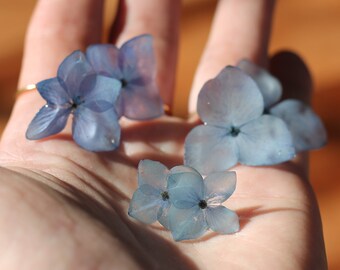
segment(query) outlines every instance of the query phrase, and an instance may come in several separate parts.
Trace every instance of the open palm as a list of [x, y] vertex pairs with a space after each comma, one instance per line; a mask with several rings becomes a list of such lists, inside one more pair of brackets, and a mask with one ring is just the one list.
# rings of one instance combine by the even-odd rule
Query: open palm
[[[0, 217], [1, 221], [0, 246], [1, 254], [0, 269], [322, 269], [326, 267], [321, 225], [317, 204], [307, 178], [307, 156], [301, 156], [292, 162], [274, 167], [255, 167], [238, 166], [234, 168], [238, 176], [236, 191], [227, 203], [228, 208], [236, 211], [240, 217], [240, 231], [236, 234], [225, 236], [210, 232], [198, 240], [177, 243], [172, 240], [170, 233], [157, 224], [147, 226], [128, 217], [127, 210], [130, 199], [137, 186], [137, 164], [140, 159], [158, 160], [171, 167], [182, 163], [184, 138], [197, 121], [195, 115], [189, 121], [167, 116], [149, 122], [137, 122], [121, 119], [122, 141], [119, 150], [106, 153], [93, 153], [82, 149], [73, 142], [68, 127], [61, 134], [39, 141], [27, 141], [24, 135], [29, 122], [44, 102], [36, 90], [19, 97], [1, 141], [0, 150]], [[86, 0], [69, 2], [65, 0], [55, 1], [39, 0], [28, 34], [20, 84], [24, 85], [54, 76], [61, 59], [74, 50], [99, 41], [101, 32], [102, 1]], [[209, 41], [197, 73], [191, 96], [191, 105], [196, 102], [197, 92], [204, 81], [214, 76], [225, 64], [234, 64], [240, 58], [249, 57], [263, 64], [265, 59], [272, 5], [272, 1], [220, 1]], [[175, 72], [179, 1], [168, 0], [164, 1], [147, 0], [138, 2], [127, 0], [114, 26], [125, 23], [119, 38], [120, 43], [132, 36], [146, 32], [154, 35], [159, 67], [159, 80], [164, 100], [170, 104]], [[289, 87], [310, 88], [300, 83], [305, 73], [303, 65], [289, 53], [274, 58], [273, 64], [278, 76], [287, 81]], [[241, 24], [243, 28], [255, 25], [255, 36], [246, 35], [230, 36]], [[234, 13], [238, 11], [245, 15], [238, 15], [236, 23]], [[287, 70], [283, 66], [295, 67]], [[117, 26], [114, 35], [118, 36]]]

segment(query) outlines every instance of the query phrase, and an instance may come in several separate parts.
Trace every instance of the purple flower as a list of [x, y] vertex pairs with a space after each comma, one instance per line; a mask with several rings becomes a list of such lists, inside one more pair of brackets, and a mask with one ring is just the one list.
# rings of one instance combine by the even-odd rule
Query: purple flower
[[239, 220], [237, 214], [223, 206], [222, 203], [229, 198], [234, 191], [236, 186], [236, 172], [221, 172], [208, 175], [204, 180], [200, 174], [195, 170], [187, 167], [186, 171], [181, 173], [171, 174], [168, 181], [168, 188], [171, 204], [169, 212], [169, 225], [173, 238], [177, 241], [192, 239], [198, 238], [206, 232], [209, 228], [220, 234], [228, 234], [237, 232], [239, 229]]
[[327, 136], [326, 131], [321, 120], [315, 112], [311, 108], [311, 107], [299, 100], [293, 99], [287, 99], [277, 103], [281, 99], [282, 93], [281, 85], [279, 81], [264, 69], [247, 60], [243, 60], [238, 63], [238, 67], [242, 69], [254, 79], [258, 86], [262, 94], [265, 101], [265, 111], [270, 114], [278, 117], [285, 121], [286, 124], [292, 135], [295, 149], [298, 152], [319, 148], [325, 145], [327, 140]]
[[277, 164], [292, 159], [295, 154], [291, 135], [285, 123], [277, 117], [269, 115], [263, 115], [264, 107], [264, 102], [261, 93], [253, 79], [238, 68], [229, 66], [221, 71], [217, 77], [205, 83], [199, 95], [197, 109], [199, 115], [204, 124], [196, 127], [189, 133], [185, 141], [185, 164], [196, 169], [204, 174], [216, 171], [223, 171], [233, 166], [239, 162], [243, 164], [257, 166]]
[[37, 84], [37, 89], [41, 95], [47, 102], [40, 110], [29, 125], [26, 134], [26, 138], [30, 140], [35, 140], [47, 137], [58, 133], [63, 130], [70, 114], [73, 114], [72, 134], [74, 139], [77, 144], [86, 149], [92, 151], [108, 151], [113, 150], [119, 145], [120, 137], [120, 127], [118, 123], [118, 117], [114, 106], [120, 93], [121, 83], [117, 80], [107, 77], [101, 75], [97, 75], [91, 66], [87, 61], [84, 54], [79, 51], [75, 51], [64, 60], [59, 67], [57, 77], [42, 81]]
[[140, 35], [124, 43], [119, 50], [116, 46], [107, 44], [93, 45], [87, 49], [87, 56], [94, 69], [100, 74], [120, 80], [122, 84], [122, 92], [118, 108], [120, 114], [128, 118], [136, 120], [145, 120], [160, 117], [163, 113], [163, 105], [156, 82], [156, 69], [155, 58], [152, 45], [152, 37], [149, 35]]

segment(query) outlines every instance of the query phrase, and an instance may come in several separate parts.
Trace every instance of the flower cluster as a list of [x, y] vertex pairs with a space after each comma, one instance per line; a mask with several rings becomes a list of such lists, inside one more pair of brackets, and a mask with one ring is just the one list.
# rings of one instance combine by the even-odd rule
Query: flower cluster
[[281, 97], [282, 90], [279, 81], [264, 70], [247, 61], [241, 61], [238, 67], [227, 66], [213, 79], [205, 83], [198, 97], [197, 111], [204, 124], [196, 127], [188, 134], [185, 143], [185, 164], [198, 169], [201, 173], [206, 174], [217, 171], [224, 171], [239, 163], [255, 166], [272, 165], [284, 162], [293, 158], [297, 152], [320, 147], [325, 143], [326, 138], [325, 131], [320, 119], [308, 106], [297, 100], [286, 100], [272, 107]]
[[233, 172], [221, 172], [208, 175], [205, 179], [193, 168], [186, 166], [177, 166], [169, 170], [161, 163], [149, 160], [143, 160], [139, 162], [138, 173], [138, 188], [135, 192], [130, 203], [129, 211], [129, 215], [145, 223], [150, 224], [158, 220], [160, 224], [171, 231], [173, 238], [177, 241], [192, 239], [202, 236], [209, 228], [214, 231], [221, 234], [229, 234], [239, 231], [239, 220], [237, 214], [223, 206], [222, 203], [229, 198], [234, 191], [236, 186], [236, 174]]
[[79, 51], [75, 51], [64, 60], [58, 68], [57, 77], [39, 82], [36, 87], [40, 94], [48, 102], [40, 110], [30, 124], [26, 133], [27, 139], [36, 140], [56, 134], [63, 130], [70, 114], [73, 114], [72, 132], [74, 141], [83, 148], [92, 151], [110, 151], [116, 149], [120, 142], [120, 127], [118, 121], [121, 116], [136, 120], [144, 120], [158, 117], [163, 114], [163, 107], [156, 81], [156, 74], [155, 59], [152, 46], [152, 37], [148, 35], [140, 35], [128, 41], [119, 49], [113, 45], [92, 45], [87, 50], [86, 55]]

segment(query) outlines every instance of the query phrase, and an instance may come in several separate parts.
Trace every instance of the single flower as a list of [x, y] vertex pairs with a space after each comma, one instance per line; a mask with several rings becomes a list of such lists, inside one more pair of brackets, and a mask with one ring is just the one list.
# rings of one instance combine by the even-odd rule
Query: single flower
[[188, 168], [186, 172], [179, 173], [170, 175], [168, 182], [168, 191], [170, 195], [171, 206], [169, 212], [169, 225], [173, 238], [177, 241], [192, 239], [198, 238], [206, 232], [209, 228], [214, 231], [220, 234], [228, 234], [237, 232], [239, 229], [239, 220], [237, 214], [221, 204], [230, 197], [234, 191], [236, 186], [236, 172], [219, 172], [208, 175], [204, 180], [200, 174], [194, 169]]
[[[262, 94], [265, 101], [265, 112], [278, 117], [284, 120], [293, 137], [293, 141], [296, 152], [298, 152], [320, 148], [326, 144], [327, 140], [327, 134], [324, 126], [318, 115], [314, 112], [310, 106], [299, 100], [295, 99], [287, 99], [277, 103], [281, 98], [282, 92], [280, 83], [277, 79], [264, 69], [247, 60], [243, 60], [238, 63], [238, 66], [254, 79], [258, 86]], [[309, 75], [307, 79], [311, 79]]]
[[163, 113], [163, 104], [159, 93], [159, 89], [156, 82], [156, 66], [152, 43], [152, 36], [148, 35], [141, 35], [131, 39], [125, 43], [119, 48], [113, 45], [108, 44], [92, 45], [87, 50], [87, 56], [94, 69], [100, 74], [120, 80], [122, 84], [122, 92], [118, 107], [120, 115], [123, 115], [128, 118], [136, 120], [145, 120], [160, 117]]
[[262, 95], [253, 79], [237, 67], [228, 66], [221, 71], [217, 77], [205, 83], [198, 97], [197, 111], [204, 124], [196, 127], [189, 133], [185, 141], [185, 164], [196, 169], [205, 175], [215, 171], [225, 171], [239, 162], [243, 164], [255, 166], [270, 165], [277, 164], [292, 159], [295, 155], [292, 139], [291, 135], [286, 125], [280, 118], [269, 115], [263, 115], [264, 108], [264, 104]]
[[84, 54], [79, 51], [75, 51], [64, 60], [59, 67], [56, 77], [42, 81], [37, 84], [37, 89], [41, 95], [47, 102], [40, 110], [29, 125], [26, 134], [26, 138], [30, 140], [35, 140], [44, 138], [61, 132], [64, 128], [70, 114], [73, 114], [72, 134], [75, 142], [82, 147], [91, 151], [108, 151], [113, 150], [119, 145], [120, 137], [120, 127], [118, 123], [118, 116], [114, 107], [120, 93], [121, 83], [117, 80], [107, 77], [101, 75], [97, 75], [86, 59]]
[[168, 228], [168, 210], [170, 206], [169, 195], [167, 189], [167, 182], [170, 172], [164, 165], [159, 162], [148, 160], [140, 160], [138, 168], [138, 189], [134, 193], [129, 207], [128, 214], [132, 217], [144, 223], [149, 224], [153, 223], [158, 220], [164, 227]]

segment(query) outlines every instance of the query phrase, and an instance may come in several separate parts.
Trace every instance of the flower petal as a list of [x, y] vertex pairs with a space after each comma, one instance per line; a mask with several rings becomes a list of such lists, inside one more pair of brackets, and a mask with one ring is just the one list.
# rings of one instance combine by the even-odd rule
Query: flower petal
[[79, 106], [79, 108], [75, 111], [74, 115], [73, 126], [73, 137], [77, 144], [86, 149], [90, 151], [110, 151], [115, 149], [119, 146], [120, 140], [120, 127], [118, 121], [117, 115], [113, 109], [108, 110], [102, 113], [98, 113], [87, 108], [83, 106]]
[[167, 184], [167, 179], [169, 172], [169, 170], [161, 163], [157, 161], [148, 160], [146, 159], [147, 160], [142, 160], [139, 162], [138, 169], [138, 184], [139, 186], [146, 185], [146, 184], [160, 190], [166, 190]]
[[96, 44], [88, 47], [86, 53], [88, 60], [91, 64], [97, 73], [106, 76], [112, 77], [121, 80], [123, 76], [122, 72], [119, 66], [119, 55], [120, 53], [118, 48], [113, 45], [109, 44]]
[[264, 69], [245, 59], [238, 62], [237, 66], [244, 71], [254, 79], [258, 86], [263, 96], [265, 108], [268, 108], [280, 100], [282, 93], [282, 88], [281, 84], [278, 79], [273, 76], [268, 72]]
[[171, 205], [169, 212], [169, 226], [173, 237], [175, 241], [179, 241], [193, 239], [197, 238], [204, 234], [204, 233], [208, 228], [207, 222], [206, 222], [203, 211], [198, 207], [194, 207], [187, 209], [178, 209]]
[[58, 78], [53, 78], [51, 79], [44, 80], [36, 84], [37, 89], [42, 97], [50, 104], [62, 105], [70, 101], [72, 97], [69, 97], [67, 92], [62, 86]]
[[239, 231], [239, 219], [236, 213], [235, 212], [230, 210], [223, 206], [219, 206], [215, 207], [208, 207], [206, 211], [206, 215], [208, 226], [214, 231], [220, 234], [230, 234]]
[[196, 205], [203, 199], [204, 191], [204, 187], [203, 180], [202, 176], [201, 176], [196, 173], [186, 172], [181, 173], [170, 174], [168, 178], [168, 190], [170, 201], [175, 207], [180, 208], [190, 208]]
[[81, 90], [84, 101], [84, 106], [94, 111], [98, 112], [102, 112], [112, 108], [116, 103], [121, 92], [121, 82], [115, 79], [99, 75], [91, 75], [86, 77], [83, 81], [81, 85]]
[[152, 83], [144, 85], [133, 85], [123, 88], [121, 102], [119, 106], [120, 110], [120, 114], [130, 119], [137, 120], [146, 120], [155, 118], [159, 117], [164, 114], [163, 105], [162, 99], [159, 94], [158, 88], [155, 83]]
[[200, 125], [191, 130], [185, 141], [185, 164], [196, 169], [201, 173], [205, 175], [215, 171], [223, 171], [235, 165], [238, 160], [238, 154], [235, 142], [233, 137], [227, 135], [227, 130], [220, 128], [207, 125]]
[[149, 195], [146, 195], [138, 189], [134, 192], [132, 199], [131, 199], [129, 208], [128, 213], [130, 216], [144, 223], [149, 224], [153, 223], [157, 220], [158, 212], [162, 205], [162, 201], [158, 197]]
[[161, 225], [165, 227], [165, 228], [169, 230], [170, 229], [169, 218], [169, 212], [171, 204], [168, 202], [163, 202], [162, 207], [159, 209], [157, 219]]
[[74, 51], [71, 55], [67, 56], [61, 64], [58, 69], [58, 73], [57, 77], [61, 80], [60, 82], [67, 92], [70, 97], [75, 97], [80, 95], [80, 86], [84, 78], [91, 74], [95, 74], [94, 70], [87, 60], [84, 54], [80, 51]]
[[247, 122], [257, 118], [263, 113], [264, 107], [263, 98], [259, 89], [253, 79], [238, 68], [234, 67], [228, 66], [219, 73], [217, 77], [205, 83], [199, 95], [197, 109], [200, 116], [203, 122], [213, 125], [226, 127], [233, 126], [239, 126]]
[[58, 107], [54, 105], [45, 104], [47, 105], [43, 106], [30, 123], [26, 132], [26, 138], [30, 140], [35, 140], [44, 138], [58, 133], [63, 130], [66, 124], [69, 115], [72, 109], [67, 109]]
[[286, 100], [278, 104], [271, 109], [270, 113], [284, 120], [292, 134], [295, 148], [297, 152], [319, 148], [326, 144], [327, 138], [326, 131], [321, 120], [313, 111], [309, 106], [298, 100]]
[[236, 137], [240, 155], [239, 162], [248, 165], [258, 166], [265, 165], [271, 165], [276, 164], [290, 160], [295, 156], [295, 152], [291, 135], [285, 123], [280, 119], [276, 117], [268, 115], [264, 115], [259, 118], [243, 126], [239, 135]]
[[153, 39], [151, 35], [144, 34], [131, 39], [122, 45], [120, 49], [120, 66], [125, 80], [130, 81], [138, 78], [142, 78], [144, 82], [154, 81], [156, 76], [156, 70], [155, 57], [153, 49]]
[[184, 172], [197, 174], [200, 178], [201, 177], [200, 173], [196, 170], [195, 169], [188, 166], [182, 165], [178, 165], [180, 166], [176, 166], [172, 168], [171, 168], [170, 172], [171, 174], [184, 173]]
[[208, 206], [210, 204], [219, 204], [223, 202], [228, 199], [235, 190], [236, 186], [236, 173], [232, 171], [227, 171], [225, 172], [219, 172], [213, 173], [207, 176], [204, 181], [205, 189], [205, 198], [208, 202]]

